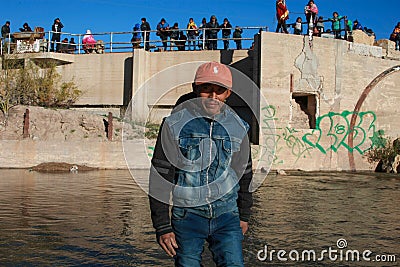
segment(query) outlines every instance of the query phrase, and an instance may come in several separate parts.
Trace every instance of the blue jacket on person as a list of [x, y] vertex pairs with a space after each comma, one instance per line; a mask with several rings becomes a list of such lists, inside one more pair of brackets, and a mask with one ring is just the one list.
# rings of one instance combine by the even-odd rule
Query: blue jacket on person
[[163, 24], [160, 22], [158, 23], [157, 28], [157, 32], [159, 36], [163, 37], [167, 37], [169, 34], [169, 32], [167, 30], [169, 29], [169, 25], [164, 19], [164, 24]]
[[353, 30], [364, 30], [363, 26], [357, 21], [357, 23], [355, 23], [356, 21], [353, 23]]
[[140, 28], [140, 24], [138, 22], [133, 28], [133, 38], [141, 38]]
[[150, 203], [153, 225], [158, 236], [172, 231], [169, 214], [169, 204], [170, 193], [172, 192], [173, 212], [182, 213], [183, 210], [208, 218], [215, 218], [227, 212], [238, 211], [241, 221], [248, 221], [252, 204], [252, 199], [249, 187], [252, 177], [252, 168], [250, 150], [247, 134], [249, 127], [236, 113], [227, 106], [218, 114], [211, 118], [204, 114], [199, 106], [192, 103], [186, 104], [185, 108], [173, 113], [163, 121], [153, 155], [149, 189]]

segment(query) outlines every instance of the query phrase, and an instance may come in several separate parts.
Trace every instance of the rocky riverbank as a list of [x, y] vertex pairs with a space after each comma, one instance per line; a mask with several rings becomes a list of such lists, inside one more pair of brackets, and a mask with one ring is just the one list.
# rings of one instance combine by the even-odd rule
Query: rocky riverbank
[[[25, 109], [29, 109], [29, 121], [28, 138], [33, 140], [52, 141], [58, 140], [61, 141], [82, 141], [86, 140], [107, 141], [107, 117], [108, 113], [104, 109], [104, 114], [95, 114], [85, 111], [66, 109], [57, 109], [27, 106], [17, 106], [10, 109], [7, 121], [4, 114], [0, 113], [0, 140], [24, 140], [23, 133]], [[113, 141], [121, 141], [123, 124], [120, 118], [114, 116], [113, 123]]]
[[[126, 157], [133, 162], [129, 166], [133, 165], [138, 168], [149, 168], [148, 154], [153, 146], [143, 139], [144, 126], [124, 122], [117, 113], [118, 109], [87, 110], [83, 109], [55, 109], [26, 106], [16, 106], [11, 109], [7, 121], [2, 113], [0, 117], [0, 168], [27, 168], [39, 171], [68, 171], [75, 165], [79, 171], [95, 168], [102, 169], [124, 169], [128, 168]], [[27, 135], [24, 139], [24, 117], [27, 109], [29, 109], [29, 127]], [[114, 111], [112, 122], [111, 139], [108, 138], [108, 114], [110, 110]]]

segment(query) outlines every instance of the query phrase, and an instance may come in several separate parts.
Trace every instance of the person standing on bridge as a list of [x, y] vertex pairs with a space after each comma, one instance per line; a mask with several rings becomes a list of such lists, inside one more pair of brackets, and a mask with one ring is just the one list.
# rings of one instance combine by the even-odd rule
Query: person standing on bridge
[[157, 26], [157, 30], [156, 35], [159, 36], [162, 42], [164, 52], [165, 51], [167, 51], [168, 44], [167, 43], [168, 37], [170, 33], [169, 30], [169, 25], [163, 17], [158, 24]]
[[6, 23], [2, 26], [1, 31], [1, 35], [3, 39], [5, 39], [9, 38], [10, 30], [10, 21], [6, 21]]
[[144, 44], [145, 50], [148, 51], [149, 51], [150, 45], [149, 40], [150, 42], [150, 32], [151, 28], [149, 23], [147, 22], [146, 18], [143, 17], [141, 20], [141, 26], [142, 36]]
[[209, 41], [209, 50], [217, 50], [217, 43], [218, 35], [217, 35], [220, 29], [220, 27], [217, 21], [217, 19], [215, 15], [210, 16], [210, 20], [207, 24], [206, 28], [207, 28], [206, 32], [207, 32], [206, 34], [210, 40]]
[[188, 44], [189, 50], [196, 50], [196, 39], [199, 34], [197, 25], [195, 23], [193, 18], [191, 18], [190, 17], [189, 22], [187, 25], [187, 34]]
[[229, 44], [230, 40], [229, 40], [231, 33], [232, 26], [227, 18], [224, 18], [223, 24], [220, 26], [222, 30], [222, 35], [224, 46], [224, 50], [228, 50], [229, 48]]
[[140, 24], [138, 23], [136, 23], [133, 28], [133, 31], [131, 41], [134, 50], [140, 47], [141, 39], [140, 28]]
[[286, 20], [289, 19], [289, 12], [287, 8], [286, 4], [284, 0], [277, 0], [276, 3], [276, 10], [277, 22], [278, 20], [276, 31], [277, 33], [281, 31], [287, 34], [289, 33], [287, 29]]
[[395, 42], [395, 50], [400, 50], [400, 22], [398, 22], [393, 31], [391, 35], [390, 36], [390, 40], [394, 42]]
[[56, 18], [52, 26], [52, 30], [51, 47], [51, 51], [54, 52], [54, 45], [56, 42], [56, 50], [58, 53], [61, 43], [60, 44], [61, 37], [61, 32], [63, 27], [64, 27], [59, 18]]
[[236, 26], [234, 31], [233, 34], [234, 41], [236, 44], [236, 48], [237, 50], [241, 50], [242, 48], [242, 37], [243, 29], [241, 27], [237, 26]]
[[335, 37], [335, 39], [342, 39], [341, 34], [342, 29], [340, 21], [341, 20], [345, 17], [341, 16], [339, 16], [338, 12], [334, 11], [336, 12], [333, 12], [333, 17], [328, 19], [332, 22], [332, 32], [334, 33]]
[[317, 6], [313, 0], [310, 0], [306, 6], [305, 7], [305, 13], [307, 21], [308, 27], [308, 33], [310, 37], [312, 37], [314, 32], [314, 28], [317, 20], [318, 11], [318, 7]]

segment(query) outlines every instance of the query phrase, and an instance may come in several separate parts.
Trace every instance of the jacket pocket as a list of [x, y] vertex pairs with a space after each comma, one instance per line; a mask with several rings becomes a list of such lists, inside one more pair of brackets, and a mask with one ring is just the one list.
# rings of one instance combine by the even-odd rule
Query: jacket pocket
[[233, 139], [224, 139], [223, 142], [223, 149], [227, 152], [231, 154], [232, 153], [239, 151], [240, 149], [241, 140], [240, 140], [236, 138], [231, 138]]
[[197, 137], [187, 137], [183, 138], [179, 138], [179, 147], [183, 157], [188, 160], [193, 161], [197, 160], [201, 155], [200, 146], [201, 138]]

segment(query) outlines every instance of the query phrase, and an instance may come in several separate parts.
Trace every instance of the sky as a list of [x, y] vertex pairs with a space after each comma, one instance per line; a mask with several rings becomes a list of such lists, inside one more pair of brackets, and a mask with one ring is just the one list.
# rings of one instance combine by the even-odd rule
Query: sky
[[[189, 18], [193, 17], [198, 26], [204, 16], [208, 21], [211, 15], [216, 15], [220, 24], [226, 16], [233, 26], [268, 26], [270, 31], [274, 31], [276, 27], [275, 6], [275, 0], [251, 1], [226, 0], [216, 1], [170, 1], [116, 0], [107, 1], [103, 0], [68, 1], [26, 0], [4, 0], [7, 2], [2, 4], [0, 20], [2, 26], [7, 20], [11, 21], [11, 32], [15, 32], [26, 22], [33, 28], [37, 26], [45, 27], [45, 31], [49, 31], [55, 18], [59, 17], [64, 25], [63, 32], [84, 34], [88, 28], [94, 33], [107, 32], [123, 32], [132, 31], [133, 24], [140, 23], [141, 17], [146, 17], [152, 28], [156, 29], [156, 25], [163, 17], [171, 26], [177, 21], [180, 27], [185, 28]], [[388, 0], [383, 2], [368, 0], [315, 0], [319, 10], [319, 15], [325, 18], [331, 17], [333, 12], [337, 11], [340, 15], [345, 15], [352, 20], [357, 19], [362, 25], [372, 29], [375, 33], [378, 39], [387, 39], [400, 18], [398, 7], [398, 0]], [[288, 23], [292, 23], [299, 16], [304, 19], [304, 7], [308, 0], [285, 0], [290, 13]], [[245, 31], [242, 37], [252, 37], [255, 31]], [[325, 23], [325, 29], [330, 28], [330, 23]], [[159, 38], [154, 34], [151, 39]], [[382, 3], [381, 7], [378, 3]]]

